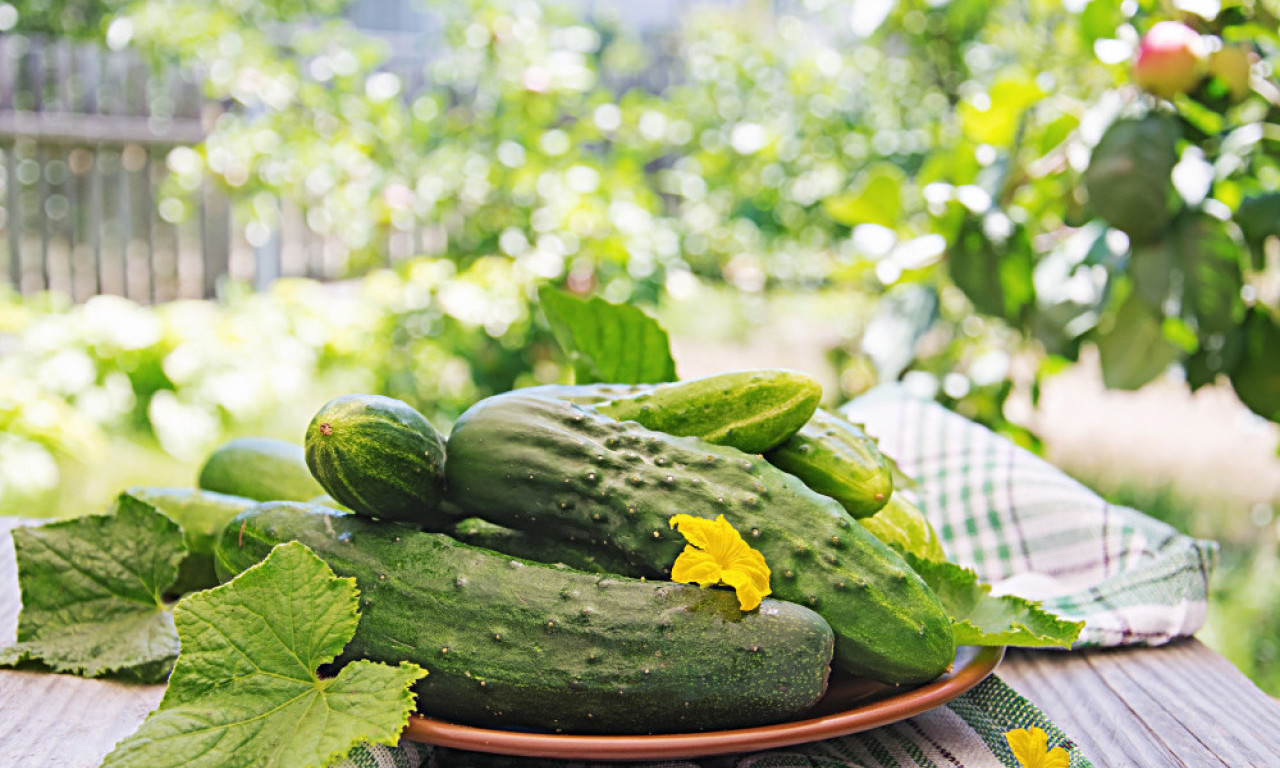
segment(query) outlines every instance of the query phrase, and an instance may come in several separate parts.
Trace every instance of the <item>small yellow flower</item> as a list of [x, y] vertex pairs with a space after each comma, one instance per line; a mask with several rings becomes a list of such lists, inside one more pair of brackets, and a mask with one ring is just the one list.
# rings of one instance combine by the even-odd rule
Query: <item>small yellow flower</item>
[[1035, 727], [1028, 729], [1017, 729], [1009, 731], [1005, 735], [1011, 749], [1023, 768], [1069, 768], [1069, 753], [1061, 746], [1048, 749], [1048, 737], [1042, 729]]
[[705, 587], [723, 583], [734, 588], [742, 611], [757, 609], [764, 597], [772, 593], [769, 587], [770, 571], [762, 554], [749, 546], [721, 514], [714, 521], [685, 514], [679, 514], [670, 518], [670, 527], [678, 529], [689, 543], [677, 558], [672, 568], [672, 580], [684, 583], [695, 583]]

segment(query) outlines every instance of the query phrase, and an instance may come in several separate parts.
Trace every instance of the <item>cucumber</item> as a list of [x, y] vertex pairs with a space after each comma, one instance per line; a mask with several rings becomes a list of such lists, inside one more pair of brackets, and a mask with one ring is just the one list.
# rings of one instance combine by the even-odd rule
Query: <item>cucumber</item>
[[679, 436], [694, 436], [715, 444], [730, 446], [749, 453], [761, 453], [778, 445], [796, 433], [811, 418], [822, 397], [822, 388], [819, 382], [804, 373], [777, 369], [725, 373], [656, 386], [650, 390], [592, 405], [595, 410], [620, 421], [636, 421], [647, 428]]
[[226, 530], [216, 549], [220, 572], [229, 576], [255, 564], [279, 543], [296, 540], [308, 546], [340, 576], [354, 578], [360, 591], [360, 624], [338, 663], [364, 658], [387, 663], [412, 661], [430, 672], [416, 686], [418, 707], [425, 714], [474, 725], [544, 729], [577, 733], [646, 733], [731, 728], [773, 722], [797, 715], [812, 706], [825, 691], [833, 642], [830, 628], [812, 610], [768, 599], [757, 610], [741, 612], [731, 592], [593, 574], [521, 560], [460, 543], [447, 536], [297, 503], [277, 502], [246, 509]]
[[765, 558], [771, 568], [773, 596], [810, 606], [829, 621], [836, 635], [836, 665], [843, 670], [892, 683], [917, 683], [935, 678], [954, 661], [954, 640], [950, 621], [936, 596], [899, 555], [857, 524], [836, 501], [813, 492], [799, 480], [753, 455], [691, 437], [677, 437], [613, 419], [568, 402], [516, 392], [486, 398], [460, 416], [449, 438], [446, 488], [451, 502], [462, 511], [504, 526], [547, 536], [570, 536], [635, 565], [628, 575], [665, 579], [686, 542], [668, 523], [678, 512], [711, 519], [721, 513]]
[[537, 533], [506, 528], [479, 518], [467, 518], [460, 521], [448, 532], [453, 538], [468, 544], [510, 555], [549, 564], [560, 563], [585, 572], [608, 574], [623, 574], [633, 571], [635, 566], [622, 555], [592, 542], [581, 542], [577, 536], [542, 536]]
[[204, 490], [245, 497], [259, 501], [283, 500], [304, 501], [325, 493], [306, 465], [304, 450], [301, 445], [278, 439], [259, 437], [236, 438], [217, 448], [203, 464], [198, 477], [198, 487]]
[[149, 504], [181, 526], [188, 553], [180, 564], [177, 579], [168, 590], [170, 594], [178, 595], [210, 588], [218, 585], [219, 581], [214, 570], [214, 551], [216, 540], [230, 520], [243, 510], [258, 503], [253, 499], [188, 488], [130, 487], [123, 493]]
[[883, 542], [900, 552], [908, 552], [922, 559], [935, 562], [945, 561], [946, 557], [940, 539], [922, 511], [899, 492], [895, 492], [882, 509], [870, 517], [860, 518], [858, 522]]
[[583, 405], [590, 405], [607, 401], [641, 394], [652, 390], [654, 385], [648, 384], [627, 384], [594, 383], [590, 384], [558, 384], [540, 385], [519, 389], [524, 394], [556, 398]]
[[819, 409], [799, 431], [783, 444], [765, 454], [765, 458], [772, 464], [801, 479], [815, 491], [835, 499], [855, 518], [863, 518], [874, 514], [887, 503], [893, 491], [893, 465], [878, 448], [875, 441], [858, 426], [838, 415]]
[[305, 432], [305, 461], [311, 473], [332, 498], [358, 515], [414, 524], [430, 530], [445, 530], [454, 520], [438, 511], [443, 494], [445, 451], [444, 440], [423, 415], [404, 402], [379, 395], [351, 394], [332, 399], [317, 412]]

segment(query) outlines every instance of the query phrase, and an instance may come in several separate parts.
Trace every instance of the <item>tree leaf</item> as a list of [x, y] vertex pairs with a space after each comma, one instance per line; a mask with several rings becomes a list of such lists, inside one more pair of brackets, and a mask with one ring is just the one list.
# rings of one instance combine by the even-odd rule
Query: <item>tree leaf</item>
[[902, 213], [901, 189], [906, 182], [906, 174], [892, 163], [879, 163], [865, 171], [855, 189], [826, 199], [822, 203], [823, 212], [840, 224], [850, 227], [865, 223], [877, 224], [892, 229], [897, 227]]
[[187, 596], [175, 608], [174, 617], [182, 648], [162, 701], [134, 734], [121, 741], [106, 759], [102, 768], [249, 768], [277, 768], [327, 765], [363, 742], [395, 744], [414, 705], [410, 686], [426, 672], [408, 662], [395, 667], [362, 660], [347, 665], [333, 678], [320, 678], [316, 669], [334, 659], [356, 631], [358, 593], [353, 579], [340, 579], [303, 544], [292, 542], [276, 546], [267, 558], [221, 587]]
[[1016, 224], [1007, 238], [997, 241], [986, 232], [982, 220], [975, 217], [967, 217], [949, 254], [949, 272], [956, 285], [961, 288], [981, 313], [1002, 318], [1015, 325], [1022, 325], [1035, 302], [1035, 291], [1033, 279], [1034, 255], [1030, 238], [1024, 227]]
[[1260, 270], [1265, 267], [1265, 256], [1264, 245], [1267, 238], [1273, 236], [1280, 236], [1280, 191], [1247, 197], [1241, 202], [1234, 215], [1234, 219], [1240, 228], [1252, 255], [1254, 268]]
[[1071, 647], [1085, 623], [1067, 621], [1043, 609], [1035, 602], [1011, 595], [992, 597], [990, 585], [979, 583], [975, 572], [951, 562], [927, 560], [907, 553], [906, 560], [938, 596], [952, 621], [957, 645], [1041, 647], [1052, 646]]
[[1179, 269], [1182, 275], [1182, 309], [1184, 317], [1193, 319], [1201, 337], [1211, 333], [1224, 333], [1236, 327], [1243, 317], [1245, 308], [1241, 296], [1243, 280], [1240, 258], [1241, 248], [1231, 236], [1223, 222], [1209, 215], [1198, 212], [1179, 219], [1174, 230]]
[[1089, 165], [1082, 178], [1092, 211], [1113, 226], [1127, 233], [1135, 244], [1156, 240], [1172, 219], [1171, 198], [1173, 194], [1171, 171], [1178, 160], [1177, 146], [1178, 132], [1176, 124], [1166, 116], [1154, 113], [1142, 118], [1119, 119], [1108, 128], [1093, 151]]
[[539, 293], [542, 307], [557, 341], [573, 362], [577, 384], [599, 382], [628, 384], [669, 382], [676, 379], [675, 366], [670, 351], [668, 334], [656, 321], [636, 307], [613, 304], [596, 297], [582, 299], [545, 286]]
[[1181, 356], [1181, 350], [1165, 338], [1162, 321], [1146, 304], [1136, 290], [1131, 290], [1114, 316], [1109, 328], [1103, 330], [1101, 326], [1093, 336], [1099, 352], [1104, 383], [1108, 388], [1130, 390], [1139, 388], [1164, 371]]
[[17, 645], [0, 650], [0, 664], [10, 666], [33, 662], [53, 671], [79, 674], [86, 677], [121, 676], [149, 683], [164, 681], [179, 651], [171, 613], [161, 597], [177, 577], [179, 564], [186, 554], [181, 528], [150, 505], [122, 494], [115, 514], [88, 516], [32, 528], [19, 528], [13, 534], [23, 606], [19, 622]]
[[1280, 421], [1280, 326], [1264, 310], [1254, 308], [1247, 316], [1243, 325], [1243, 350], [1240, 360], [1230, 375], [1234, 390], [1244, 404], [1256, 413], [1273, 421]]

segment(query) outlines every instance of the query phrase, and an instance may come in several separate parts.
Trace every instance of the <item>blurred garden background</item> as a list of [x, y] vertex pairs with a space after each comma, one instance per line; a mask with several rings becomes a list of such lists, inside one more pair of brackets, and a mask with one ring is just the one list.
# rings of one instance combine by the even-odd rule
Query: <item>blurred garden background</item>
[[1200, 635], [1274, 695], [1280, 695], [1280, 432], [1280, 83], [1280, 0], [1175, 0], [651, 0], [645, 3], [515, 0], [0, 0], [0, 513], [54, 518], [100, 511], [126, 485], [190, 485], [206, 453], [230, 437], [255, 434], [298, 440], [318, 406], [340, 393], [377, 392], [410, 401], [442, 428], [483, 395], [569, 376], [535, 300], [543, 283], [644, 307], [670, 330], [681, 376], [735, 368], [788, 366], [819, 376], [833, 405], [881, 383], [899, 382], [1036, 450], [1104, 495], [1222, 544], [1209, 625]]

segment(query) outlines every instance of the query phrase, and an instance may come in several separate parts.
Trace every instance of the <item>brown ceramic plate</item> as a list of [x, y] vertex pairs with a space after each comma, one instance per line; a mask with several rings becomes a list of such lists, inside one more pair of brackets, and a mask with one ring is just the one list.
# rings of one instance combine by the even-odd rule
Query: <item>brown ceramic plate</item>
[[706, 732], [647, 735], [577, 735], [513, 731], [467, 726], [422, 716], [412, 716], [404, 736], [412, 740], [459, 749], [515, 756], [599, 760], [634, 760], [702, 757], [776, 748], [854, 733], [906, 719], [948, 702], [977, 685], [996, 668], [1004, 656], [1004, 647], [960, 647], [952, 672], [926, 685], [907, 689], [897, 688], [862, 678], [833, 675], [826, 695], [808, 712], [797, 719], [759, 727]]

